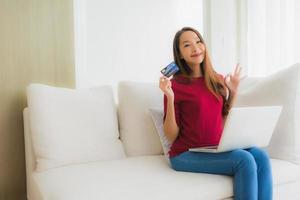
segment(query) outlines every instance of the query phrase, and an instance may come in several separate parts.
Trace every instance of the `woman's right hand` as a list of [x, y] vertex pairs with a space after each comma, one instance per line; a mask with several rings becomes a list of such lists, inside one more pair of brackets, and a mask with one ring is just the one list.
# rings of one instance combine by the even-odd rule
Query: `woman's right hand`
[[172, 86], [172, 84], [170, 80], [166, 77], [162, 76], [161, 78], [160, 76], [159, 87], [164, 93], [167, 97], [168, 98], [174, 98], [174, 93], [171, 86]]

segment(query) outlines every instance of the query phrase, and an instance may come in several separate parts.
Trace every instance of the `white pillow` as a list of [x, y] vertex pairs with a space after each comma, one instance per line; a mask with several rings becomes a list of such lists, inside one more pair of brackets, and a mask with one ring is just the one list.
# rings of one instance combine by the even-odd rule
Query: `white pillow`
[[162, 155], [163, 151], [161, 144], [151, 117], [148, 110], [150, 108], [163, 108], [163, 94], [159, 88], [158, 83], [148, 83], [129, 81], [123, 81], [119, 83], [118, 88], [119, 105], [118, 109], [121, 141], [123, 142], [125, 151], [127, 156], [157, 155]]
[[54, 87], [38, 84], [31, 84], [27, 89], [27, 94], [30, 123], [34, 150], [37, 160], [37, 169], [38, 171], [75, 163], [80, 163], [94, 161], [117, 159], [126, 157], [122, 145], [119, 139], [117, 116], [116, 109], [111, 88], [107, 86], [97, 87], [99, 88], [81, 89], [76, 90], [72, 89]]
[[296, 163], [300, 163], [300, 96], [300, 64], [296, 64], [269, 76], [261, 78], [249, 78], [242, 81], [239, 90], [235, 106], [261, 106], [282, 105], [283, 109], [269, 145], [267, 149], [271, 157], [281, 159], [288, 160]]
[[149, 111], [153, 120], [154, 124], [156, 128], [157, 134], [159, 135], [160, 141], [162, 145], [163, 150], [165, 158], [167, 161], [170, 166], [169, 154], [169, 152], [171, 145], [171, 144], [167, 138], [164, 133], [163, 126], [163, 119], [164, 113], [163, 109], [160, 109], [150, 108]]

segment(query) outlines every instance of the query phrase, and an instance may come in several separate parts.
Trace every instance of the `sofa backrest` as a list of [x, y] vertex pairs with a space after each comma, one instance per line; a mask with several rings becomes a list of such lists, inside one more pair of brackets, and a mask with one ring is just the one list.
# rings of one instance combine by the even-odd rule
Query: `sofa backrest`
[[[239, 90], [236, 102], [234, 106], [238, 107], [255, 106], [263, 106], [280, 105], [284, 107], [271, 140], [270, 145], [266, 148], [269, 152], [271, 157], [288, 160], [300, 163], [300, 72], [300, 64], [296, 64], [269, 76], [256, 78], [247, 78], [241, 81]], [[144, 83], [128, 81], [124, 81], [119, 84], [119, 107], [118, 111], [119, 115], [120, 136], [128, 156], [161, 154], [162, 150], [159, 138], [148, 110], [150, 108], [154, 108], [163, 109], [163, 95], [158, 86], [158, 83]]]
[[35, 156], [32, 144], [32, 142], [29, 119], [28, 112], [28, 108], [25, 108], [23, 112], [24, 133], [25, 150], [25, 154], [26, 160], [25, 158], [26, 164], [26, 172], [27, 180], [26, 178], [27, 186], [27, 193], [29, 193], [29, 187], [31, 184], [31, 176], [34, 171], [36, 167], [36, 156]]
[[[237, 100], [235, 106], [283, 105], [282, 115], [277, 126], [268, 149], [272, 157], [284, 159], [296, 162], [300, 161], [300, 105], [300, 65], [297, 64], [268, 77], [256, 78], [246, 78], [241, 83]], [[129, 81], [123, 81], [119, 83], [118, 94], [119, 98], [118, 113], [118, 118], [120, 137], [124, 147], [127, 156], [152, 155], [162, 154], [163, 152], [161, 144], [149, 111], [149, 108], [163, 109], [163, 94], [160, 90], [157, 83], [145, 83]], [[24, 118], [26, 166], [27, 175], [30, 176], [36, 165], [36, 158], [32, 146], [28, 113], [28, 109], [24, 109]]]
[[[123, 143], [127, 156], [156, 155], [163, 154], [162, 146], [156, 129], [150, 113], [149, 109], [163, 110], [163, 92], [159, 88], [158, 83], [147, 83], [128, 81], [123, 81], [119, 83], [118, 92], [119, 103], [118, 110], [118, 118], [119, 122], [120, 138]], [[261, 78], [247, 78], [242, 81], [241, 89], [246, 88], [256, 83]]]
[[235, 106], [255, 106], [282, 105], [283, 107], [281, 114], [273, 134], [269, 145], [267, 149], [271, 157], [281, 159], [288, 160], [296, 163], [300, 163], [300, 64], [298, 63], [286, 68], [266, 77], [258, 78], [254, 81], [249, 81], [242, 84], [239, 90]]

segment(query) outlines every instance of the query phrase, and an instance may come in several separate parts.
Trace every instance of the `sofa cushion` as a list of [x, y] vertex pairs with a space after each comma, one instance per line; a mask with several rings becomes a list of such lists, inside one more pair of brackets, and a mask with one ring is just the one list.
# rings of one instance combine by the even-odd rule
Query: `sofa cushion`
[[163, 94], [160, 90], [157, 83], [147, 83], [128, 81], [121, 81], [118, 86], [119, 105], [118, 109], [120, 130], [120, 136], [122, 141], [124, 145], [124, 148], [128, 156], [151, 155], [163, 154], [163, 150], [160, 141], [159, 136], [157, 135], [155, 127], [152, 121], [148, 108], [163, 108]]
[[77, 163], [124, 158], [125, 154], [119, 138], [118, 126], [116, 109], [111, 88], [106, 86], [95, 88], [74, 90], [72, 89], [53, 87], [39, 84], [31, 84], [27, 89], [28, 106], [29, 110], [30, 124], [34, 150], [37, 161], [37, 170], [43, 170], [68, 164]]
[[300, 64], [296, 64], [272, 75], [261, 78], [249, 78], [242, 81], [239, 90], [235, 106], [259, 106], [282, 105], [283, 109], [267, 150], [272, 158], [286, 159], [293, 162], [300, 163], [300, 90]]
[[[232, 196], [232, 180], [230, 177], [218, 175], [200, 174], [180, 172], [175, 171], [167, 165], [162, 155], [158, 156], [138, 156], [120, 160], [95, 162], [93, 163], [76, 165], [58, 168], [40, 173], [34, 173], [34, 178], [40, 188], [42, 196], [46, 199], [64, 200], [67, 199], [78, 200], [87, 199], [91, 200], [104, 199], [111, 199], [134, 200], [141, 199], [145, 200], [188, 199], [219, 199]], [[214, 193], [206, 189], [208, 188], [214, 188]]]
[[163, 150], [165, 158], [168, 164], [171, 166], [169, 157], [169, 153], [171, 145], [171, 144], [167, 138], [164, 133], [163, 126], [163, 119], [164, 113], [163, 109], [155, 108], [150, 108], [149, 111], [153, 120], [153, 122], [156, 128], [156, 131], [160, 139], [160, 140]]
[[[87, 164], [81, 164], [63, 167], [58, 168], [33, 174], [33, 179], [37, 184], [44, 199], [48, 199], [63, 200], [67, 199], [78, 200], [87, 199], [91, 200], [102, 199], [121, 199], [125, 200], [140, 199], [146, 200], [187, 199], [222, 199], [232, 197], [233, 193], [233, 185], [232, 178], [228, 176], [206, 174], [175, 171], [165, 163], [164, 156], [143, 156], [111, 161], [92, 162]], [[275, 160], [271, 160], [273, 175], [274, 173], [274, 184], [278, 185], [299, 180], [300, 176], [300, 167], [286, 161]]]

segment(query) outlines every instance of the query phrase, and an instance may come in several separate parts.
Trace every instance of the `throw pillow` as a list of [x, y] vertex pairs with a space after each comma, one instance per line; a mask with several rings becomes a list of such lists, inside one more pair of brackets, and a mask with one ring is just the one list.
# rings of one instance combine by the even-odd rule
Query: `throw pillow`
[[85, 89], [72, 89], [55, 87], [39, 84], [31, 84], [27, 89], [27, 94], [31, 132], [34, 152], [36, 156], [37, 166], [38, 171], [71, 164], [125, 158], [125, 153], [119, 137], [117, 115], [116, 109], [111, 88], [107, 86]]
[[163, 126], [163, 119], [164, 113], [162, 109], [160, 109], [150, 108], [149, 111], [153, 120], [154, 124], [156, 128], [157, 133], [159, 136], [160, 140], [163, 150], [166, 161], [167, 159], [168, 164], [170, 164], [169, 155], [168, 151], [169, 152], [171, 145], [171, 144], [167, 138], [164, 133]]

